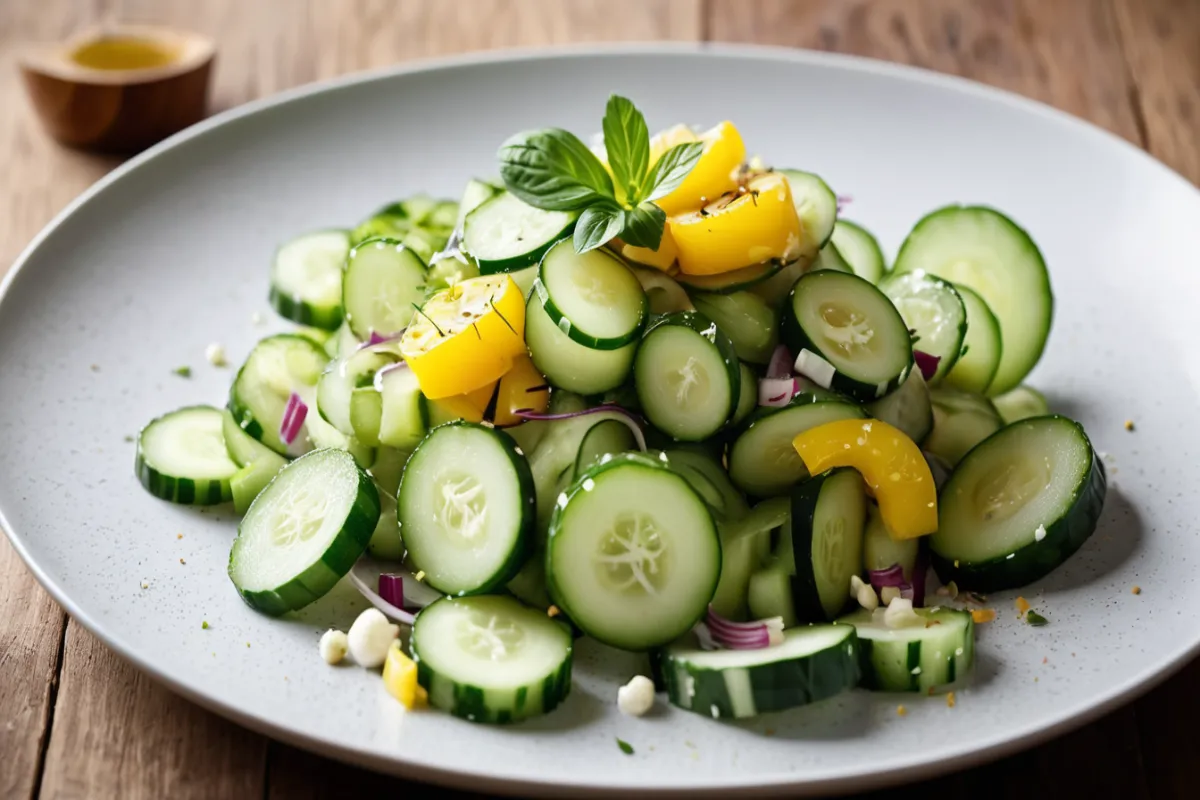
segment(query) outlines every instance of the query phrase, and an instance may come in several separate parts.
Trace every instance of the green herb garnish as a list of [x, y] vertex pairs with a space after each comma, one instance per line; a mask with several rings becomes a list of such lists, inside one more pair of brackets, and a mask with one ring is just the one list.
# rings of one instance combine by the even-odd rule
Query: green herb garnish
[[201, 626], [203, 630], [207, 630], [210, 626], [208, 622], [205, 620], [206, 621], [202, 621], [202, 625]]
[[618, 746], [623, 753], [627, 755], [634, 755], [634, 748], [630, 744], [617, 737], [616, 742]]
[[172, 370], [172, 373], [178, 376], [185, 378], [189, 378], [192, 376], [192, 372], [191, 367], [184, 365]]
[[1026, 613], [1025, 617], [1027, 624], [1036, 627], [1044, 626], [1048, 624], [1049, 620], [1030, 608]]
[[666, 215], [653, 201], [667, 195], [681, 184], [703, 153], [704, 145], [699, 142], [682, 143], [669, 149], [651, 166], [650, 161], [650, 138], [644, 115], [626, 98], [613, 94], [608, 102], [602, 128], [611, 175], [597, 156], [575, 135], [558, 127], [522, 132], [506, 141], [499, 151], [500, 173], [509, 192], [530, 206], [549, 211], [581, 212], [575, 227], [573, 242], [578, 253], [587, 252], [618, 236], [630, 245], [658, 250], [666, 222]]

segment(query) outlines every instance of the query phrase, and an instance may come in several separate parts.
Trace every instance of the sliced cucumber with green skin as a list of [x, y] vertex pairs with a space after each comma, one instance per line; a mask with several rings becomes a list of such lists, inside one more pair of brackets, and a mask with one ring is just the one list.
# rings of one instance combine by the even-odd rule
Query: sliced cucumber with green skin
[[745, 499], [731, 482], [721, 462], [708, 453], [696, 449], [685, 449], [680, 445], [676, 445], [665, 452], [668, 466], [687, 481], [702, 498], [719, 524], [723, 524], [740, 520], [751, 511]]
[[[375, 449], [362, 443], [354, 436], [348, 436], [332, 426], [317, 413], [310, 410], [304, 422], [304, 435], [312, 449], [336, 448], [349, 452], [359, 466], [364, 469], [371, 466], [375, 459]], [[311, 410], [316, 407], [315, 392], [310, 386], [300, 392], [301, 397]]]
[[314, 387], [328, 360], [323, 349], [307, 337], [291, 334], [281, 334], [265, 338], [257, 343], [238, 373], [230, 389], [228, 408], [241, 429], [278, 453], [286, 455], [299, 455], [311, 448], [305, 436], [298, 436], [291, 445], [283, 443], [279, 434], [283, 414], [291, 394]]
[[993, 398], [993, 404], [1006, 425], [1027, 418], [1046, 415], [1050, 413], [1048, 404], [1045, 397], [1037, 390], [1027, 385], [1022, 385], [1002, 395]]
[[375, 333], [386, 336], [397, 333], [407, 327], [416, 308], [422, 304], [426, 295], [427, 268], [423, 260], [401, 242], [385, 238], [374, 238], [358, 243], [348, 256], [343, 288], [343, 301], [347, 321], [355, 335], [362, 340], [368, 340]]
[[870, 416], [883, 421], [899, 429], [915, 442], [920, 442], [928, 436], [933, 427], [934, 422], [930, 391], [919, 369], [913, 369], [905, 381], [900, 387], [883, 398], [867, 405], [865, 409]]
[[732, 343], [713, 321], [698, 312], [679, 312], [659, 318], [654, 322], [643, 337], [634, 362], [634, 382], [642, 412], [655, 427], [679, 441], [700, 441], [711, 437], [733, 419], [740, 394], [740, 365]]
[[281, 469], [286, 463], [286, 459], [257, 440], [247, 435], [237, 423], [228, 409], [223, 409], [222, 414], [222, 429], [223, 439], [229, 456], [238, 466], [243, 467], [262, 459], [266, 458], [276, 461]]
[[413, 452], [403, 473], [397, 498], [398, 518], [409, 558], [418, 569], [425, 571], [425, 580], [432, 588], [451, 596], [485, 593], [511, 580], [523, 564], [533, 542], [536, 508], [533, 481], [528, 464], [511, 437], [501, 430], [467, 422], [453, 422], [434, 428]]
[[278, 461], [265, 459], [243, 466], [229, 480], [235, 513], [244, 515], [257, 497], [269, 484], [288, 462], [277, 455], [273, 454]]
[[693, 299], [696, 309], [716, 323], [719, 329], [730, 339], [739, 358], [744, 361], [764, 365], [768, 363], [778, 342], [778, 313], [757, 295], [745, 291], [726, 294], [697, 294]]
[[424, 294], [425, 299], [458, 283], [473, 277], [478, 277], [480, 273], [478, 268], [473, 259], [461, 252], [455, 251], [436, 255], [430, 263], [426, 274]]
[[831, 242], [856, 275], [877, 284], [885, 273], [885, 260], [877, 239], [864, 227], [848, 220], [838, 219], [835, 224]]
[[792, 169], [777, 170], [787, 177], [793, 200], [807, 241], [816, 249], [824, 247], [834, 233], [837, 216], [837, 196], [827, 184], [816, 174]]
[[325, 594], [347, 573], [366, 548], [378, 520], [380, 505], [375, 485], [345, 450], [327, 449], [311, 452], [288, 465], [256, 498], [241, 523], [230, 554], [228, 573], [246, 604], [271, 616], [302, 608]]
[[719, 580], [710, 604], [715, 612], [725, 618], [736, 620], [746, 620], [748, 615], [748, 588], [751, 577], [759, 565], [760, 540], [770, 538], [770, 531], [763, 531], [755, 534], [741, 536], [733, 535], [730, 530], [722, 529], [721, 534], [722, 566]]
[[377, 485], [383, 493], [391, 495], [394, 499], [397, 493], [401, 477], [411, 452], [392, 447], [382, 446], [375, 449], [374, 458], [368, 469], [369, 474], [373, 477]]
[[965, 457], [939, 494], [939, 526], [929, 541], [935, 570], [943, 583], [954, 579], [960, 588], [986, 592], [1021, 587], [1046, 576], [1074, 553], [1095, 530], [1106, 494], [1106, 475], [1081, 425], [1062, 416], [1044, 416], [1013, 423], [984, 441]]
[[815, 262], [816, 252], [811, 256], [798, 258], [783, 266], [778, 272], [766, 279], [748, 288], [748, 291], [758, 296], [774, 309], [781, 310], [788, 300], [791, 291], [796, 281], [804, 274], [812, 269]]
[[822, 247], [818, 253], [811, 267], [811, 271], [827, 270], [849, 274], [856, 274], [850, 263], [844, 258], [836, 245], [831, 241]]
[[381, 402], [379, 440], [382, 445], [409, 451], [416, 447], [425, 436], [430, 426], [429, 407], [421, 391], [416, 375], [405, 366], [397, 366], [375, 374], [374, 385], [379, 390]]
[[276, 252], [271, 270], [269, 298], [272, 306], [281, 316], [298, 324], [333, 331], [341, 324], [343, 316], [342, 297], [343, 268], [350, 248], [349, 235], [346, 230], [327, 230], [304, 235], [287, 242]]
[[660, 270], [653, 268], [640, 267], [630, 263], [630, 269], [641, 285], [646, 295], [649, 312], [656, 315], [667, 314], [678, 311], [693, 310], [694, 306], [686, 292], [678, 282]]
[[886, 570], [895, 565], [899, 565], [906, 580], [911, 582], [919, 551], [920, 538], [896, 539], [889, 533], [876, 503], [869, 503], [863, 543], [863, 569], [868, 572], [874, 570]]
[[807, 478], [809, 473], [792, 444], [795, 437], [805, 431], [829, 422], [866, 417], [860, 408], [848, 402], [824, 400], [813, 394], [803, 392], [793, 397], [788, 406], [777, 409], [760, 409], [751, 415], [749, 423], [733, 442], [728, 457], [729, 475], [738, 488], [750, 495], [766, 497], [784, 494], [795, 484]]
[[533, 363], [553, 387], [585, 395], [599, 394], [622, 386], [632, 369], [635, 353], [638, 347], [637, 341], [615, 350], [599, 350], [586, 347], [574, 341], [557, 327], [546, 312], [537, 292], [532, 292], [527, 300], [525, 338]]
[[681, 272], [674, 277], [690, 293], [694, 296], [699, 293], [714, 293], [721, 294], [742, 291], [758, 285], [780, 272], [786, 265], [782, 262], [773, 260], [731, 271], [712, 275], [690, 275]]
[[362, 343], [354, 334], [347, 323], [343, 321], [342, 325], [327, 339], [324, 345], [325, 352], [331, 359], [346, 355], [359, 348]]
[[865, 484], [857, 471], [849, 468], [838, 468], [814, 477], [794, 488], [791, 497], [791, 538], [795, 564], [793, 595], [798, 619], [809, 622], [832, 620], [842, 613], [850, 599], [850, 576], [860, 574], [867, 503]]
[[1040, 251], [1027, 233], [998, 211], [982, 206], [949, 206], [932, 212], [918, 222], [901, 247], [893, 270], [898, 273], [921, 270], [976, 291], [995, 315], [1001, 330], [1003, 346], [999, 368], [987, 391], [996, 396], [1017, 386], [1040, 359], [1049, 333], [1053, 312], [1053, 296], [1047, 270]]
[[732, 422], [733, 426], [740, 426], [743, 422], [757, 407], [757, 396], [758, 378], [754, 371], [743, 362], [740, 366], [740, 389], [739, 396]]
[[381, 490], [379, 494], [380, 505], [381, 509], [378, 522], [372, 534], [367, 548], [371, 555], [382, 560], [398, 562], [404, 558], [404, 546], [400, 535], [396, 500], [394, 495], [386, 493]]
[[792, 574], [786, 564], [774, 561], [757, 570], [751, 575], [747, 589], [747, 601], [750, 618], [765, 619], [780, 617], [786, 627], [791, 628], [799, 623], [795, 608]]
[[961, 356], [945, 377], [946, 384], [964, 391], [982, 393], [986, 392], [999, 367], [1003, 351], [1003, 345], [999, 324], [991, 310], [978, 294], [965, 286], [955, 286], [963, 302], [967, 316], [967, 331]]
[[981, 395], [969, 394], [941, 386], [931, 391], [934, 421], [933, 429], [922, 444], [924, 450], [940, 458], [952, 469], [975, 446], [1000, 429], [1004, 423], [991, 401]]
[[880, 287], [895, 305], [909, 330], [915, 333], [915, 346], [922, 351], [939, 359], [935, 374], [928, 380], [932, 386], [940, 382], [955, 364], [960, 356], [967, 331], [967, 312], [961, 296], [950, 283], [934, 276], [919, 271], [892, 275], [880, 283]]
[[536, 265], [551, 246], [571, 233], [578, 215], [574, 212], [548, 211], [532, 207], [505, 191], [486, 201], [466, 215], [463, 225], [462, 247], [476, 260], [482, 275], [509, 272]]
[[430, 705], [470, 721], [484, 723], [512, 723], [547, 713], [565, 699], [571, 688], [572, 636], [567, 626], [506, 596], [439, 599], [422, 610], [414, 621], [411, 647], [420, 685], [427, 690]]
[[398, 358], [393, 352], [381, 352], [373, 348], [361, 348], [330, 362], [318, 378], [316, 394], [317, 410], [323, 419], [345, 435], [350, 436], [356, 434], [351, 419], [351, 405], [355, 390], [364, 387], [372, 387], [375, 374], [381, 369], [397, 362]]
[[590, 427], [581, 441], [573, 472], [573, 479], [580, 477], [585, 471], [605, 457], [636, 449], [636, 443], [633, 433], [627, 425], [615, 419], [600, 420]]
[[743, 719], [806, 705], [835, 696], [856, 686], [860, 680], [859, 647], [855, 629], [848, 625], [811, 625], [784, 630], [782, 643], [765, 648], [744, 650], [703, 650], [692, 633], [665, 649], [659, 661], [671, 704], [716, 719], [733, 718]]
[[502, 188], [480, 179], [472, 178], [468, 182], [462, 194], [461, 199], [458, 205], [456, 218], [453, 227], [460, 232], [463, 228], [466, 216], [472, 211], [488, 200], [504, 191]]
[[379, 437], [381, 428], [382, 408], [381, 394], [370, 385], [353, 389], [351, 398], [349, 418], [354, 438], [366, 446], [373, 448], [381, 444]]
[[840, 392], [859, 402], [867, 402], [881, 398], [901, 385], [913, 367], [913, 358], [907, 326], [891, 300], [871, 283], [854, 275], [827, 270], [807, 273], [798, 280], [784, 309], [781, 338], [801, 363], [806, 351], [832, 366], [835, 371], [826, 384], [816, 376], [810, 375], [825, 388]]
[[545, 312], [558, 329], [576, 342], [590, 349], [617, 350], [640, 338], [647, 316], [647, 298], [638, 280], [620, 258], [603, 247], [581, 254], [576, 252], [572, 240], [564, 239], [550, 248], [542, 259], [533, 289], [539, 296]]
[[224, 441], [222, 411], [208, 406], [193, 406], [180, 409], [155, 419], [139, 433], [135, 459], [135, 473], [146, 490], [156, 497], [180, 504], [197, 505], [218, 504], [232, 499], [230, 480], [238, 471], [239, 465], [231, 458]]
[[721, 547], [715, 523], [704, 501], [684, 479], [670, 469], [665, 459], [627, 452], [592, 468], [571, 486], [554, 507], [545, 561], [549, 594], [579, 628], [597, 640], [622, 649], [639, 651], [661, 646], [679, 637], [702, 617], [717, 585], [721, 568]]
[[545, 571], [545, 558], [544, 551], [539, 549], [534, 551], [513, 579], [508, 582], [506, 589], [519, 600], [527, 605], [544, 610], [548, 610], [552, 603], [546, 588]]
[[884, 609], [877, 609], [873, 612], [862, 609], [839, 619], [839, 623], [851, 625], [856, 629], [861, 657], [862, 686], [872, 691], [903, 692], [927, 692], [953, 684], [967, 675], [973, 664], [974, 646], [974, 623], [970, 612], [946, 607], [914, 608], [915, 613], [925, 620], [925, 625], [892, 629], [883, 620]]

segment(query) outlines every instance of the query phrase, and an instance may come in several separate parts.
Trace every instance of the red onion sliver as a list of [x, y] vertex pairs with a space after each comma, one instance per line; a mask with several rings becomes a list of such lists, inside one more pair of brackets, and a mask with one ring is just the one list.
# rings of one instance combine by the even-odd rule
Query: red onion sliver
[[930, 380], [936, 374], [941, 357], [929, 354], [920, 350], [914, 350], [914, 359], [923, 376], [926, 380]]
[[844, 207], [852, 202], [853, 200], [852, 196], [846, 195], [837, 195], [836, 198], [837, 213], [840, 214]]
[[295, 441], [307, 417], [308, 407], [296, 392], [291, 392], [280, 424], [280, 438], [285, 444], [290, 445]]
[[910, 585], [905, 580], [902, 567], [898, 564], [893, 564], [885, 570], [869, 570], [869, 579], [872, 586], [877, 590], [887, 587], [894, 587], [902, 589]]
[[378, 577], [378, 592], [382, 599], [400, 609], [405, 607], [404, 594], [404, 581], [401, 575], [385, 573]]
[[607, 412], [614, 412], [617, 416], [612, 418], [624, 423], [632, 432], [639, 449], [644, 452], [648, 449], [642, 427], [644, 423], [641, 418], [629, 410], [614, 404], [603, 404], [593, 407], [573, 412], [552, 414], [538, 413], [523, 409], [514, 412], [515, 416], [528, 421], [554, 421], [572, 419], [588, 415]]
[[758, 390], [758, 405], [768, 407], [782, 407], [788, 404], [797, 388], [795, 380], [790, 377], [785, 378], [765, 378], [760, 380]]
[[792, 366], [794, 362], [794, 358], [786, 345], [780, 344], [775, 348], [767, 366], [766, 375], [767, 378], [785, 378], [792, 376]]
[[366, 345], [369, 346], [380, 344], [388, 340], [389, 337], [386, 337], [372, 330]]
[[379, 369], [375, 374], [373, 378], [373, 386], [376, 391], [383, 392], [383, 386], [384, 376], [394, 371], [408, 368], [406, 361], [399, 361], [399, 362], [387, 365]]
[[729, 649], [760, 649], [771, 646], [782, 636], [783, 626], [782, 618], [778, 617], [750, 622], [736, 622], [720, 616], [709, 606], [705, 622], [714, 642]]
[[411, 626], [415, 620], [414, 615], [390, 603], [369, 587], [352, 569], [347, 575], [355, 587], [371, 604], [391, 619]]

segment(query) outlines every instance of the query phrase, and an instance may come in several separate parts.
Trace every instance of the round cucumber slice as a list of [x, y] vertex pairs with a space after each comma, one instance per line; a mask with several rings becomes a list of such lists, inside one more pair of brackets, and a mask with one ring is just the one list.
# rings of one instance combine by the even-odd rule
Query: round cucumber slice
[[940, 359], [935, 372], [929, 379], [930, 385], [936, 385], [956, 363], [961, 353], [967, 330], [967, 314], [963, 301], [954, 287], [949, 283], [936, 277], [918, 271], [889, 276], [880, 287], [895, 305], [909, 330], [915, 333], [915, 348]]
[[987, 391], [999, 367], [1003, 350], [1003, 345], [999, 324], [991, 310], [978, 294], [965, 286], [957, 286], [957, 290], [966, 310], [967, 318], [967, 330], [963, 345], [962, 355], [947, 374], [945, 380], [948, 385], [964, 391], [982, 393]]
[[271, 269], [269, 298], [272, 306], [281, 316], [298, 324], [326, 330], [334, 330], [341, 324], [343, 316], [342, 299], [343, 268], [350, 248], [349, 232], [344, 230], [326, 230], [303, 235], [287, 242], [276, 253]]
[[795, 567], [793, 594], [798, 619], [809, 622], [830, 621], [842, 613], [850, 599], [850, 576], [860, 574], [867, 505], [865, 484], [857, 471], [847, 468], [832, 470], [799, 485], [792, 491], [790, 520]]
[[[298, 436], [290, 446], [280, 439], [280, 426], [290, 395], [295, 391], [308, 401], [316, 393], [313, 389], [329, 358], [322, 347], [307, 337], [293, 334], [281, 334], [264, 338], [256, 345], [239, 371], [230, 389], [228, 407], [234, 419], [244, 432], [282, 455], [299, 455], [312, 448], [307, 436]], [[316, 417], [316, 409], [310, 406], [309, 413]]]
[[848, 220], [838, 219], [835, 224], [832, 236], [832, 243], [857, 276], [878, 284], [885, 270], [885, 260], [877, 239], [864, 227]]
[[602, 350], [616, 350], [640, 338], [647, 316], [647, 298], [637, 278], [618, 257], [605, 249], [595, 249], [582, 254], [575, 252], [573, 241], [565, 239], [551, 247], [542, 259], [537, 280], [533, 285], [541, 300], [545, 311], [555, 325], [573, 340], [585, 347]]
[[427, 269], [422, 259], [400, 241], [384, 238], [372, 238], [357, 244], [347, 258], [343, 290], [343, 302], [347, 322], [357, 338], [368, 341], [373, 333], [388, 336], [400, 332], [409, 324], [415, 309], [423, 303], [426, 295]]
[[209, 406], [194, 406], [177, 410], [151, 421], [139, 434], [134, 469], [144, 488], [156, 497], [180, 504], [210, 505], [232, 500], [230, 480], [238, 470], [238, 464], [231, 458], [224, 441], [222, 412]]

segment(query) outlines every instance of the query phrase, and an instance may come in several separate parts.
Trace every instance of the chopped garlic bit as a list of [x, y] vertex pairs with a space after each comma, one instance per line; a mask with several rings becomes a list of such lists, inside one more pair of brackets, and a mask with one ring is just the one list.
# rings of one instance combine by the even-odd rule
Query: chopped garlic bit
[[859, 575], [856, 574], [851, 576], [850, 581], [850, 590], [852, 595], [857, 596], [858, 593], [865, 584], [864, 583]]
[[869, 584], [862, 583], [855, 596], [856, 600], [861, 607], [869, 611], [874, 611], [879, 605], [879, 600], [873, 587]]
[[653, 707], [655, 696], [654, 684], [650, 679], [642, 675], [636, 675], [625, 685], [618, 689], [617, 701], [619, 710], [624, 714], [637, 717], [644, 715]]
[[343, 660], [348, 650], [348, 637], [344, 632], [334, 629], [329, 629], [319, 639], [319, 650], [322, 658], [328, 665], [336, 665]]
[[368, 668], [375, 668], [383, 664], [387, 657], [388, 649], [399, 634], [399, 626], [389, 622], [386, 616], [376, 608], [368, 608], [359, 615], [348, 632], [348, 645], [350, 654], [359, 665]]
[[924, 627], [926, 621], [914, 611], [911, 599], [897, 597], [889, 602], [883, 616], [884, 623], [890, 628], [896, 629], [903, 628]]
[[224, 347], [220, 343], [214, 342], [206, 346], [205, 357], [212, 366], [219, 367], [225, 367], [228, 363]]
[[1035, 541], [1039, 542], [1043, 540], [1046, 536], [1047, 532], [1044, 524], [1040, 524], [1035, 531], [1034, 534]]
[[900, 588], [893, 586], [886, 586], [881, 588], [879, 595], [881, 602], [885, 605], [890, 605], [895, 599], [900, 598]]

